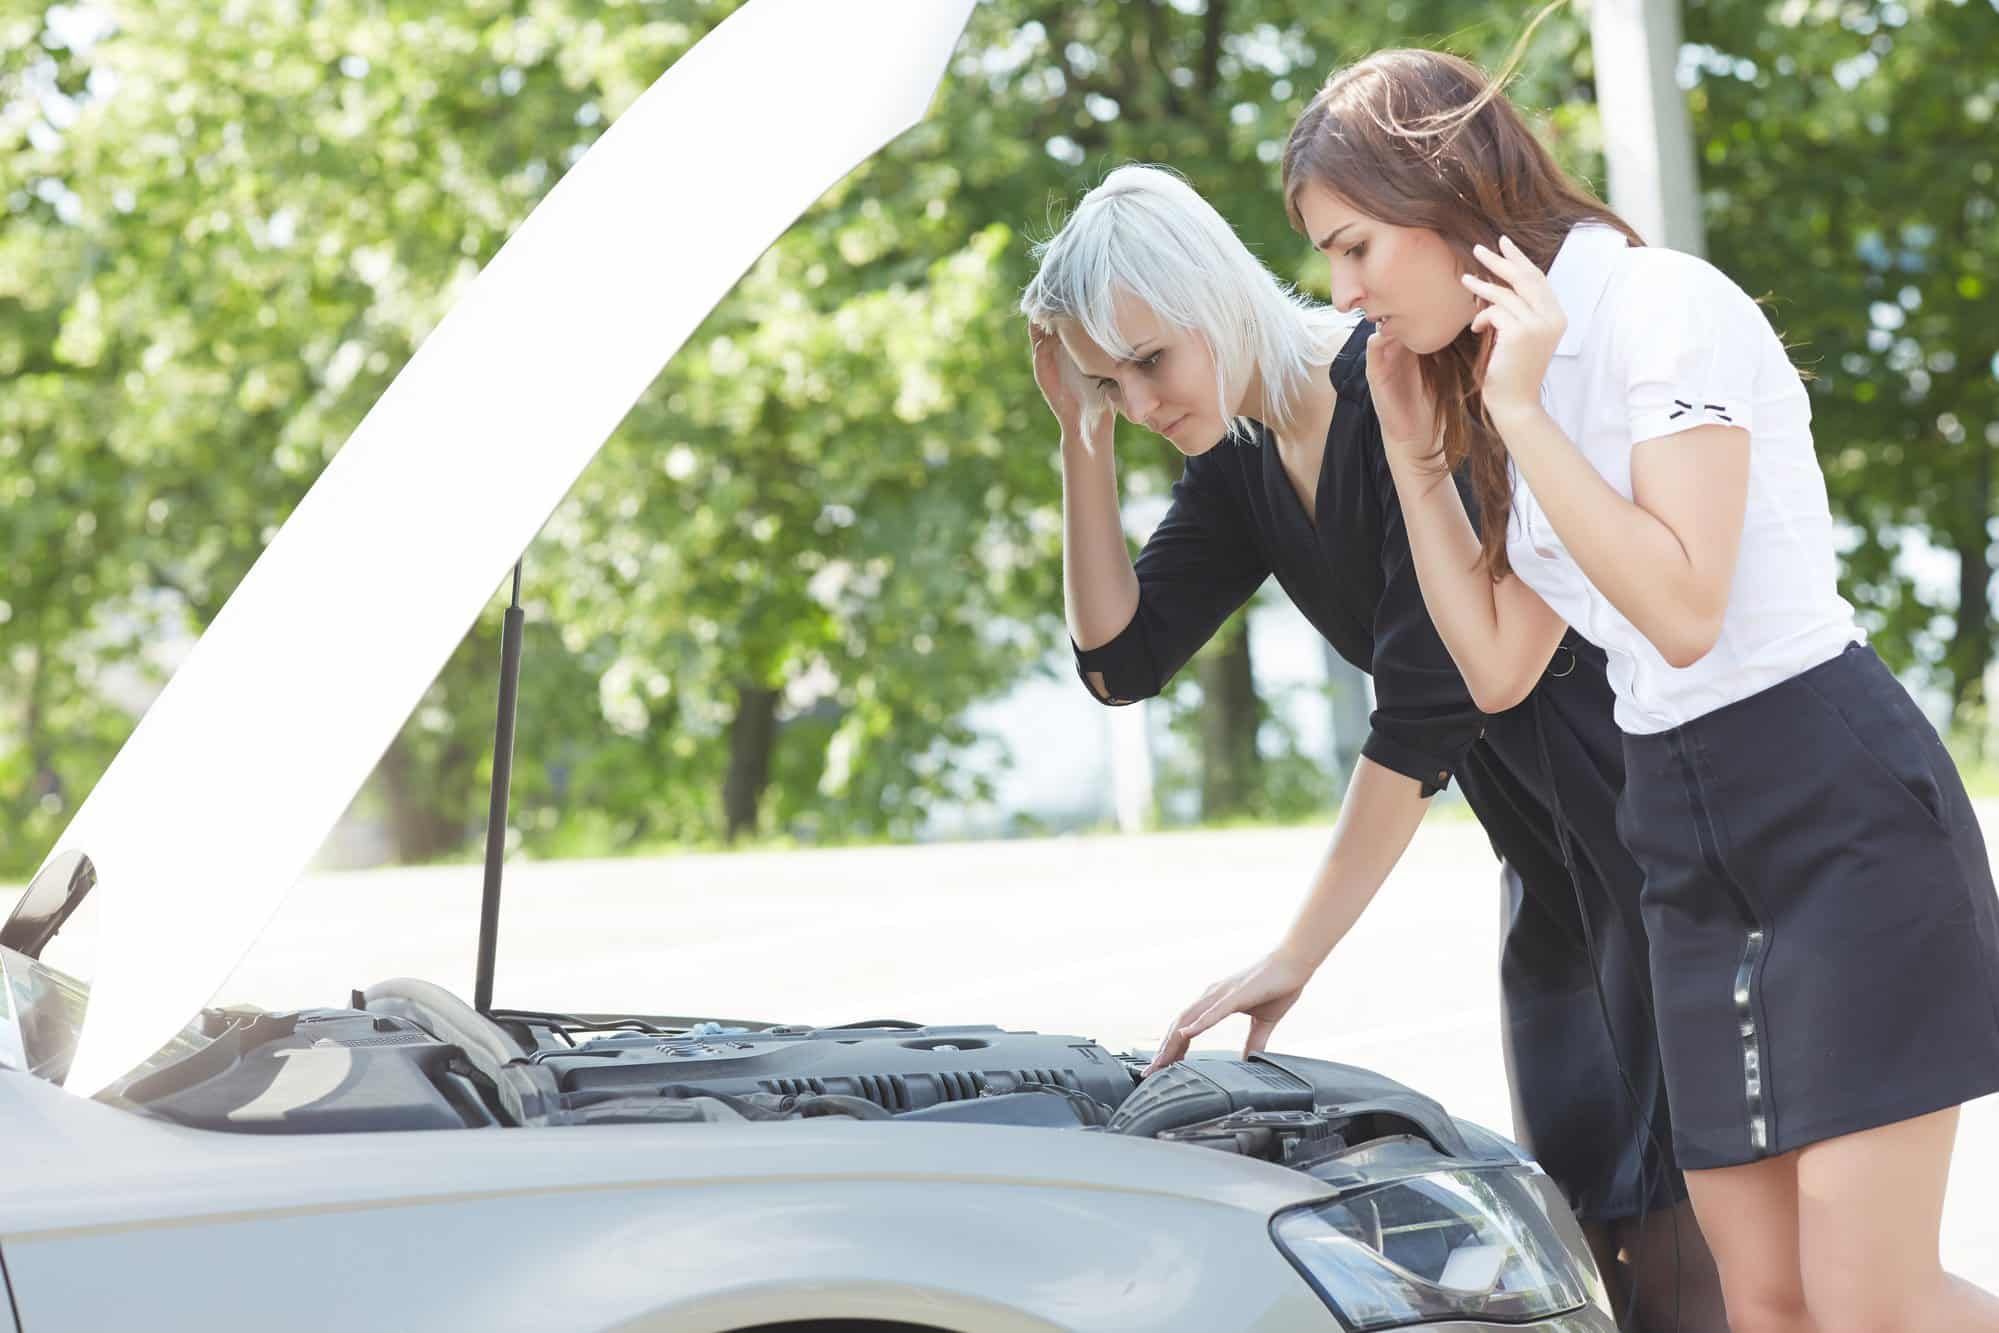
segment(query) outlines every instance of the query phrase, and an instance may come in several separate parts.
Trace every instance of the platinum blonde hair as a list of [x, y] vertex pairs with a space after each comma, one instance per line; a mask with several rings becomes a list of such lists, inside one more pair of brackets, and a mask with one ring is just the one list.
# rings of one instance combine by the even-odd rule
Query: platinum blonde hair
[[1279, 420], [1263, 423], [1275, 427], [1291, 417], [1312, 376], [1330, 363], [1358, 319], [1304, 297], [1259, 262], [1216, 209], [1174, 171], [1153, 165], [1133, 164], [1117, 168], [1085, 196], [1055, 235], [1033, 249], [1040, 268], [1023, 293], [1019, 309], [1029, 321], [1045, 327], [1056, 318], [1073, 318], [1101, 349], [1120, 360], [1134, 359], [1134, 349], [1117, 327], [1113, 302], [1124, 293], [1146, 304], [1162, 321], [1203, 337], [1215, 360], [1219, 415], [1234, 436], [1249, 437], [1248, 418], [1237, 415], [1237, 404], [1254, 370], [1259, 371]]

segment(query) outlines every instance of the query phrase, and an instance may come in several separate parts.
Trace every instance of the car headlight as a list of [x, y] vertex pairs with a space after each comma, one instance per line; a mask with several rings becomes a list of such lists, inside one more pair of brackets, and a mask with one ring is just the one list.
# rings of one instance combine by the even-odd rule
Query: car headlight
[[1553, 1188], [1542, 1189], [1545, 1178], [1531, 1166], [1438, 1171], [1280, 1213], [1271, 1224], [1275, 1241], [1350, 1329], [1360, 1333], [1442, 1318], [1475, 1318], [1499, 1322], [1527, 1321], [1570, 1311], [1600, 1297], [1601, 1288], [1592, 1264], [1562, 1240], [1548, 1213]]

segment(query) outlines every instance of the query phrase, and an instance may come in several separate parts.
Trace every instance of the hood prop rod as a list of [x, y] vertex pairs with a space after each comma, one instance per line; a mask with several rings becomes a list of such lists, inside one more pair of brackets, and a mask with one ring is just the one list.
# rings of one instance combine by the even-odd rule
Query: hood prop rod
[[503, 859], [505, 849], [524, 616], [520, 601], [523, 562], [517, 560], [512, 573], [512, 600], [503, 618], [502, 657], [493, 762], [473, 1008], [484, 1015], [491, 1012]]

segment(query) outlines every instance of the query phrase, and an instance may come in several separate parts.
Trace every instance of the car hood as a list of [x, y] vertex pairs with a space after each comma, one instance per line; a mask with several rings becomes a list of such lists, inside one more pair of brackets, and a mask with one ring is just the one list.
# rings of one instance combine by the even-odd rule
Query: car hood
[[[688, 1126], [606, 1125], [442, 1134], [429, 1132], [264, 1136], [193, 1129], [66, 1097], [42, 1080], [0, 1070], [0, 1120], [25, 1151], [8, 1165], [8, 1189], [0, 1194], [0, 1233], [11, 1237], [94, 1226], [166, 1224], [196, 1216], [413, 1201], [433, 1197], [687, 1183], [710, 1178], [792, 1180], [908, 1178], [1124, 1191], [1176, 1197], [1264, 1216], [1296, 1203], [1331, 1195], [1336, 1187], [1288, 1168], [1231, 1154], [1138, 1138], [1003, 1126], [893, 1124], [817, 1119], [778, 1124], [699, 1126], [700, 1152], [661, 1149], [685, 1143]], [[1456, 1164], [1439, 1153], [1438, 1167]]]
[[638, 396], [758, 255], [825, 190], [923, 114], [974, 0], [751, 0], [686, 54], [614, 124], [538, 206], [424, 342], [297, 507], [152, 706], [57, 843], [50, 859], [79, 850], [95, 863], [97, 935], [91, 1002], [66, 1087], [86, 1095], [103, 1088], [168, 1041], [228, 977], [507, 571]]
[[[286, 1136], [217, 1134], [147, 1119], [71, 1096], [26, 1075], [0, 1071], [0, 1116], [13, 1144], [0, 1224], [22, 1320], [97, 1327], [164, 1309], [198, 1309], [209, 1327], [242, 1327], [283, 1308], [311, 1326], [407, 1321], [411, 1309], [451, 1323], [473, 1310], [491, 1327], [742, 1327], [752, 1315], [813, 1322], [839, 1313], [1005, 1328], [1297, 1329], [1342, 1326], [1272, 1236], [1273, 1218], [1346, 1189], [1265, 1161], [1151, 1139], [1016, 1127], [812, 1119], [787, 1123], [593, 1126], [447, 1134], [412, 1132]], [[1592, 1278], [1588, 1304], [1534, 1327], [1596, 1333], [1612, 1328]], [[1583, 1237], [1540, 1181], [1561, 1245], [1587, 1266]], [[92, 1275], [143, 1270], [158, 1276], [137, 1299]], [[1352, 1185], [1363, 1188], [1422, 1168], [1409, 1161]], [[1430, 1328], [1501, 1333], [1500, 1324], [1453, 1320]], [[761, 1248], [783, 1256], [777, 1265], [744, 1260]]]

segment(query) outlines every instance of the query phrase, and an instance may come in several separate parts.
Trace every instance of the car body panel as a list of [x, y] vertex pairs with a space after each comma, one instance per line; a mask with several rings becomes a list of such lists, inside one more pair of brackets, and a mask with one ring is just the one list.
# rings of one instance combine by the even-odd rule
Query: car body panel
[[1007, 1127], [814, 1120], [737, 1126], [608, 1125], [506, 1130], [270, 1137], [185, 1129], [76, 1099], [23, 1075], [0, 1074], [0, 1120], [27, 1145], [0, 1200], [0, 1238], [27, 1333], [173, 1322], [184, 1327], [247, 1328], [277, 1317], [286, 1327], [725, 1328], [780, 1318], [871, 1316], [970, 1328], [1333, 1329], [1338, 1323], [1268, 1238], [1268, 1218], [1279, 1209], [1330, 1194], [1320, 1181], [1269, 1163], [1144, 1139]]
[[654, 1184], [908, 1178], [1113, 1191], [1192, 1200], [1264, 1215], [1336, 1190], [1299, 1172], [1254, 1159], [1136, 1137], [1003, 1126], [850, 1121], [835, 1117], [737, 1125], [580, 1125], [482, 1130], [309, 1135], [244, 1135], [186, 1128], [90, 1101], [63, 1102], [47, 1082], [0, 1071], [0, 1123], [8, 1127], [7, 1189], [0, 1191], [0, 1236], [56, 1232], [97, 1225], [136, 1226], [276, 1207], [347, 1207], [413, 1199], [575, 1192]]
[[539, 1197], [513, 1195], [340, 1210], [237, 1214], [140, 1229], [97, 1228], [26, 1243], [6, 1241], [29, 1331], [151, 1326], [163, 1310], [180, 1326], [205, 1329], [466, 1328], [533, 1331], [616, 1328], [723, 1329], [787, 1318], [879, 1317], [956, 1327], [1044, 1329], [1337, 1329], [1337, 1321], [1256, 1226], [1217, 1227], [1204, 1204], [1123, 1192], [864, 1179], [839, 1182], [635, 1186]]

